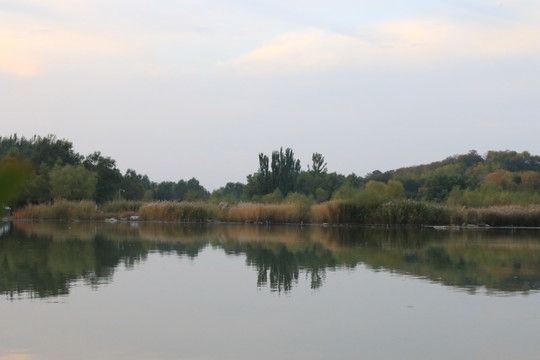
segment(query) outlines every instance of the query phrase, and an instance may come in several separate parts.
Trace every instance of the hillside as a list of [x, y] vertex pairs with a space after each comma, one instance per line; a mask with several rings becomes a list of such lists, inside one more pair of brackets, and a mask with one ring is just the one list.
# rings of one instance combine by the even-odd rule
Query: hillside
[[460, 204], [473, 206], [503, 204], [519, 204], [537, 202], [538, 193], [540, 189], [540, 157], [526, 152], [519, 153], [515, 151], [490, 151], [482, 157], [474, 149], [467, 154], [450, 156], [443, 160], [427, 164], [401, 168], [383, 173], [375, 172], [366, 176], [365, 182], [372, 180], [386, 182], [390, 180], [398, 181], [403, 185], [406, 197], [411, 198], [438, 202], [447, 201], [453, 204]]

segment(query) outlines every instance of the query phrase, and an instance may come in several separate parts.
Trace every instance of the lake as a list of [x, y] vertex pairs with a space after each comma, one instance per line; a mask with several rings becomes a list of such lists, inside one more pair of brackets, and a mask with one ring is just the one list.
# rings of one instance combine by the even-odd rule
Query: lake
[[0, 224], [0, 360], [69, 359], [531, 359], [538, 359], [540, 349], [540, 232], [534, 230], [496, 229], [451, 231], [373, 227], [273, 226], [235, 224], [87, 223], [18, 222]]

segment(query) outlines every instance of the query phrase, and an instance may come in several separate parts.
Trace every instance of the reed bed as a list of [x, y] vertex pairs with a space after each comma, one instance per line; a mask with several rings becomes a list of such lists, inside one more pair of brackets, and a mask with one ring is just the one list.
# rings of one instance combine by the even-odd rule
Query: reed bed
[[322, 224], [325, 223], [331, 223], [331, 216], [330, 203], [332, 202], [324, 202], [326, 203], [322, 203], [311, 206], [311, 222], [316, 223]]
[[289, 223], [300, 223], [304, 222], [315, 223], [342, 224], [395, 224], [408, 225], [431, 224], [450, 224], [455, 220], [460, 221], [460, 217], [456, 215], [453, 209], [441, 205], [408, 200], [380, 202], [360, 202], [344, 200], [334, 200], [310, 206], [305, 204], [292, 203], [272, 204], [242, 203], [222, 210], [221, 220], [230, 221]]
[[375, 217], [378, 223], [386, 224], [409, 225], [431, 224], [435, 225], [452, 224], [460, 221], [462, 217], [453, 209], [439, 204], [409, 200], [399, 200], [386, 202], [379, 205], [376, 211]]
[[217, 220], [219, 217], [219, 210], [218, 206], [210, 203], [200, 202], [189, 202], [163, 201], [161, 202], [154, 202], [145, 204], [139, 208], [138, 214], [139, 216], [139, 220], [148, 221], [166, 221], [189, 222], [199, 222], [211, 220]]
[[452, 208], [438, 204], [409, 200], [401, 200], [362, 202], [347, 200], [333, 200], [328, 202], [312, 206], [311, 210], [312, 216], [312, 222], [317, 223], [342, 224], [384, 224], [407, 225], [419, 225], [423, 224], [442, 225], [460, 223], [465, 216]]
[[30, 205], [17, 209], [14, 215], [15, 218], [22, 219], [30, 219], [35, 220], [39, 219], [50, 220], [94, 220], [99, 218], [97, 210], [96, 203], [88, 200], [76, 201], [57, 200], [52, 203], [48, 203], [36, 205]]
[[309, 222], [311, 218], [310, 206], [305, 204], [287, 202], [289, 203], [273, 204], [247, 203], [241, 203], [232, 206], [222, 207], [220, 219], [224, 221], [241, 222], [257, 222], [280, 223], [296, 223]]
[[486, 224], [492, 226], [506, 226], [529, 227], [540, 227], [540, 205], [530, 205], [525, 207], [517, 206], [495, 206], [483, 208], [464, 209], [466, 223], [479, 224]]
[[52, 203], [25, 206], [16, 210], [14, 217], [19, 219], [70, 220], [100, 220], [111, 217], [120, 219], [138, 216], [139, 220], [148, 221], [193, 222], [217, 221], [262, 223], [369, 224], [422, 225], [456, 225], [471, 224], [499, 226], [540, 227], [540, 205], [518, 206], [494, 206], [482, 208], [453, 207], [440, 204], [409, 200], [398, 200], [374, 202], [363, 202], [347, 200], [334, 200], [314, 205], [302, 203], [286, 202], [279, 204], [243, 203], [231, 205], [223, 203], [218, 205], [207, 202], [181, 202], [167, 201], [147, 203], [129, 202], [118, 202], [107, 204], [102, 207], [106, 212], [98, 211], [94, 201], [71, 201], [59, 200]]
[[100, 206], [101, 210], [106, 213], [117, 213], [126, 212], [135, 213], [139, 211], [140, 207], [146, 203], [142, 201], [120, 200], [113, 201], [107, 202]]

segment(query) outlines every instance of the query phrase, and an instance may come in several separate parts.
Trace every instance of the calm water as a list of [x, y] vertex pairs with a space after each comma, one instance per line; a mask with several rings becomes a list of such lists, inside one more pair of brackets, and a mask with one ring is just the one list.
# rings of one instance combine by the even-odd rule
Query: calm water
[[509, 230], [463, 231], [303, 227], [259, 227], [252, 225], [211, 225], [66, 223], [34, 223], [16, 222], [10, 225], [0, 222], [0, 360], [73, 359], [539, 359], [540, 345], [540, 233], [533, 231], [513, 232]]

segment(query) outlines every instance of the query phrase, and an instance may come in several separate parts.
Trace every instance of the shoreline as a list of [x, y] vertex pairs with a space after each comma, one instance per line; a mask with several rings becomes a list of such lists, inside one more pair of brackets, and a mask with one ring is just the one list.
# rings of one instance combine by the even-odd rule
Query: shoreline
[[407, 224], [377, 224], [355, 223], [343, 223], [337, 224], [306, 222], [267, 222], [245, 221], [228, 221], [218, 220], [196, 221], [152, 220], [94, 219], [38, 219], [10, 217], [1, 219], [4, 223], [15, 222], [30, 222], [73, 223], [84, 222], [88, 223], [121, 224], [156, 224], [160, 223], [165, 224], [192, 225], [234, 225], [273, 226], [316, 227], [349, 228], [375, 228], [379, 229], [383, 228], [392, 229], [427, 229], [441, 231], [466, 231], [509, 230], [540, 230], [540, 226], [503, 226], [475, 225], [471, 224], [461, 225], [457, 225]]
[[216, 204], [205, 202], [161, 202], [141, 203], [136, 206], [127, 202], [124, 207], [111, 208], [110, 204], [97, 205], [90, 201], [61, 201], [47, 204], [31, 205], [18, 209], [7, 219], [80, 221], [84, 220], [110, 222], [142, 222], [147, 221], [181, 223], [226, 223], [283, 224], [333, 226], [398, 226], [431, 227], [437, 230], [456, 229], [507, 228], [509, 229], [526, 228], [540, 228], [540, 205], [534, 205], [526, 207], [510, 206], [496, 206], [480, 208], [452, 207], [435, 203], [410, 200], [400, 200], [364, 203], [341, 200], [336, 200], [314, 205], [299, 203], [262, 204], [258, 203]]

